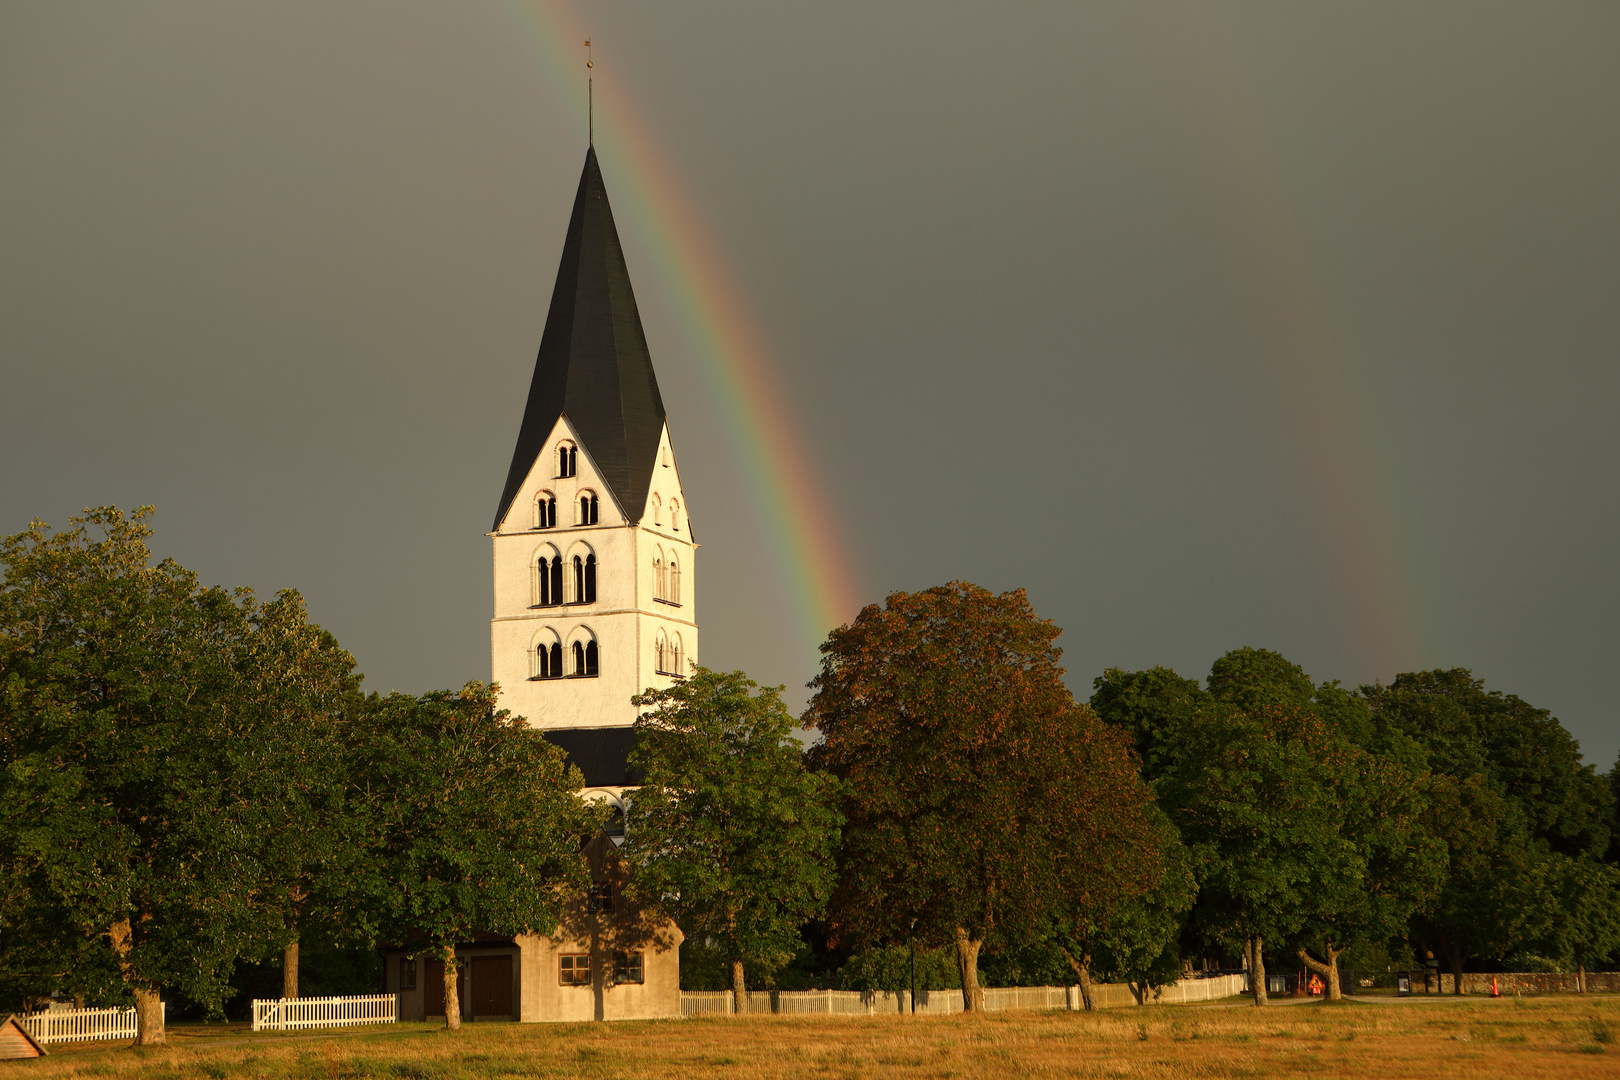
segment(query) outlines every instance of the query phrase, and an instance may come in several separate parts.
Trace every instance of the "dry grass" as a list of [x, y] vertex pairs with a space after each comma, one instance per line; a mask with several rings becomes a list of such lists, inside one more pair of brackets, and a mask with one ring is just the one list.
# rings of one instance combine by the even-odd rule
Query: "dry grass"
[[1369, 1001], [1330, 1007], [1317, 1003], [1280, 1005], [1262, 1011], [1242, 1006], [1188, 1006], [1082, 1013], [1009, 1013], [977, 1018], [748, 1017], [588, 1025], [477, 1025], [452, 1035], [437, 1026], [411, 1024], [318, 1035], [248, 1035], [242, 1027], [177, 1027], [168, 1048], [140, 1052], [112, 1045], [59, 1047], [45, 1060], [0, 1063], [0, 1078], [126, 1077], [132, 1080], [233, 1077], [424, 1080], [482, 1077], [536, 1077], [737, 1080], [762, 1078], [1133, 1077], [1213, 1078], [1311, 1074], [1376, 1078], [1514, 1077], [1529, 1080], [1620, 1075], [1620, 998], [1548, 999]]

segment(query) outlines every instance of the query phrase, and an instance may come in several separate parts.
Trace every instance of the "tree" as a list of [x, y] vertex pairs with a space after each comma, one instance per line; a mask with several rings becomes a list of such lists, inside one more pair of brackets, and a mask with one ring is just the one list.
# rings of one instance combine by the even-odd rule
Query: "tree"
[[171, 559], [149, 566], [150, 507], [125, 515], [104, 507], [74, 518], [70, 529], [52, 534], [42, 521], [0, 543], [5, 580], [0, 596], [0, 868], [30, 892], [34, 932], [42, 936], [35, 960], [118, 974], [119, 996], [135, 999], [142, 1045], [164, 1042], [161, 985], [218, 1008], [235, 958], [264, 930], [263, 910], [254, 902], [261, 879], [240, 780], [243, 748], [254, 740], [252, 719], [239, 709], [245, 651], [255, 607], [250, 594], [205, 587]]
[[355, 661], [327, 631], [309, 622], [302, 596], [286, 590], [255, 613], [243, 667], [243, 711], [251, 712], [258, 735], [244, 750], [250, 756], [236, 771], [254, 782], [243, 801], [258, 819], [259, 864], [264, 872], [261, 902], [274, 909], [275, 927], [269, 944], [282, 952], [282, 997], [298, 997], [298, 945], [310, 928], [335, 939], [358, 928], [366, 939], [363, 914], [348, 896], [368, 854], [356, 831], [349, 803], [351, 754], [333, 752], [337, 746], [352, 746], [358, 732], [351, 719], [363, 702]]
[[1450, 867], [1433, 910], [1414, 921], [1413, 931], [1444, 957], [1459, 982], [1468, 955], [1502, 955], [1533, 939], [1554, 953], [1575, 940], [1549, 928], [1593, 926], [1584, 893], [1547, 886], [1550, 866], [1595, 864], [1552, 877], [1586, 880], [1611, 847], [1615, 800], [1612, 784], [1583, 762], [1578, 744], [1550, 713], [1500, 691], [1489, 691], [1468, 670], [1462, 668], [1399, 674], [1389, 686], [1362, 686], [1379, 738], [1387, 745], [1409, 744], [1416, 759], [1433, 772], [1431, 826], [1450, 846]]
[[[1160, 797], [1191, 848], [1200, 888], [1199, 915], [1207, 932], [1240, 942], [1249, 961], [1256, 1004], [1265, 1004], [1263, 949], [1266, 941], [1296, 940], [1302, 961], [1328, 979], [1329, 997], [1338, 998], [1337, 957], [1350, 942], [1395, 932], [1424, 900], [1441, 851], [1416, 825], [1420, 805], [1416, 778], [1346, 741], [1310, 711], [1261, 704], [1251, 712], [1213, 706], [1181, 730], [1182, 747], [1174, 769], [1159, 786]], [[1306, 942], [1321, 950], [1321, 958], [1310, 955]]]
[[602, 812], [578, 799], [583, 778], [543, 736], [495, 706], [497, 688], [473, 682], [458, 692], [438, 691], [416, 698], [397, 693], [372, 701], [363, 714], [363, 761], [357, 762], [369, 799], [361, 812], [372, 858], [365, 888], [396, 938], [445, 963], [445, 1021], [451, 1030], [461, 1026], [454, 949], [477, 932], [550, 934], [556, 929], [565, 904], [590, 884], [580, 848], [601, 826]]
[[716, 941], [724, 951], [739, 1012], [745, 1011], [745, 965], [772, 974], [790, 961], [800, 945], [799, 927], [822, 912], [835, 877], [832, 855], [838, 843], [840, 818], [834, 806], [834, 780], [805, 770], [799, 745], [790, 735], [793, 720], [780, 698], [781, 687], [759, 687], [740, 672], [718, 673], [699, 667], [692, 676], [667, 689], [649, 689], [632, 701], [647, 710], [638, 717], [631, 762], [642, 774], [641, 786], [634, 791], [623, 853], [633, 869], [631, 886], [646, 904], [663, 910], [689, 938]]
[[1146, 894], [1121, 902], [1087, 940], [1088, 949], [1081, 964], [1072, 950], [1064, 950], [1080, 979], [1085, 1007], [1091, 1010], [1090, 978], [1128, 983], [1138, 1003], [1146, 1005], [1148, 994], [1181, 978], [1181, 965], [1177, 942], [1198, 892], [1189, 854], [1176, 827], [1156, 805], [1151, 811], [1163, 873], [1159, 883]]
[[993, 930], [1012, 940], [1036, 937], [1055, 919], [1082, 911], [1098, 914], [1156, 884], [1160, 870], [1146, 809], [1150, 798], [1126, 739], [1075, 704], [1061, 680], [1056, 626], [1035, 616], [1022, 589], [997, 596], [971, 584], [956, 582], [915, 594], [895, 593], [828, 637], [805, 722], [824, 736], [811, 753], [817, 766], [839, 776], [846, 824], [839, 852], [840, 880], [833, 899], [833, 924], [840, 937], [861, 946], [956, 944], [966, 1010], [982, 1009], [977, 966], [979, 948]]

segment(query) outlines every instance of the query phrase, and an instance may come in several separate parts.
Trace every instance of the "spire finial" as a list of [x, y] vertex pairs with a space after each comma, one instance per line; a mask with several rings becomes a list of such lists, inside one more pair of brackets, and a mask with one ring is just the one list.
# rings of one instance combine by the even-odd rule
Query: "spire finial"
[[593, 81], [590, 71], [594, 68], [591, 50], [591, 41], [588, 39], [583, 42], [583, 46], [587, 49], [588, 89], [588, 140], [590, 145], [594, 147], [594, 114]]

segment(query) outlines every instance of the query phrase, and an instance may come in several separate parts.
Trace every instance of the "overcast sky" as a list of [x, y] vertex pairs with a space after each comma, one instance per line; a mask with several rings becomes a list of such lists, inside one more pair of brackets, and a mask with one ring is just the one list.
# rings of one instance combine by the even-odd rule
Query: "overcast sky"
[[518, 428], [585, 145], [580, 56], [545, 46], [581, 28], [596, 41], [599, 149], [665, 398], [697, 538], [702, 662], [801, 690], [816, 669], [759, 504], [644, 216], [632, 145], [612, 117], [639, 116], [766, 345], [865, 600], [961, 578], [998, 590], [1020, 587], [1061, 627], [1071, 685], [1082, 698], [1102, 668], [1166, 665], [1200, 678], [1224, 650], [1261, 645], [1352, 686], [1420, 668], [1466, 666], [1494, 687], [1554, 710], [1603, 769], [1620, 749], [1613, 681], [1620, 645], [1620, 422], [1620, 7], [1612, 3], [840, 4], [96, 4], [6, 1], [0, 22], [0, 531], [99, 504], [158, 506], [156, 547], [218, 584], [297, 589], [360, 662], [370, 689], [420, 691], [489, 677], [490, 524]]

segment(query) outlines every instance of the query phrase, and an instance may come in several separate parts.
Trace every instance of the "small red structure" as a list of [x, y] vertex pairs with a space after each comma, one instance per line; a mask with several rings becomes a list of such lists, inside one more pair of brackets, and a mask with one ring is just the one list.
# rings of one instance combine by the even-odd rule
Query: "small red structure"
[[13, 1013], [0, 1023], [0, 1059], [32, 1058], [45, 1056], [47, 1052], [43, 1046], [34, 1039]]
[[1491, 997], [1496, 998], [1500, 998], [1501, 995], [1499, 989], [1496, 976], [1492, 975], [1491, 993]]

